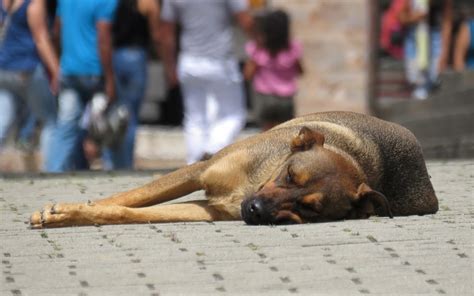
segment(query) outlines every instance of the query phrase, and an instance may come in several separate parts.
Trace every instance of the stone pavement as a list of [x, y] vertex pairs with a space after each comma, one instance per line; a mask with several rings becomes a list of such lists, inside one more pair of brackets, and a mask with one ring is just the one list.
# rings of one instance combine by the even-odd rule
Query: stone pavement
[[[152, 172], [128, 173], [94, 173], [51, 176], [45, 175], [0, 178], [0, 252], [1, 262], [0, 295], [278, 295], [302, 295], [331, 294], [336, 295], [379, 294], [473, 295], [473, 218], [474, 160], [460, 161], [430, 161], [427, 165], [440, 201], [440, 210], [436, 215], [387, 218], [376, 217], [366, 220], [287, 226], [247, 226], [240, 222], [151, 224], [30, 230], [25, 222], [32, 211], [49, 202], [85, 200], [102, 197], [140, 185], [152, 179]], [[202, 198], [202, 193], [197, 193], [185, 198]]]

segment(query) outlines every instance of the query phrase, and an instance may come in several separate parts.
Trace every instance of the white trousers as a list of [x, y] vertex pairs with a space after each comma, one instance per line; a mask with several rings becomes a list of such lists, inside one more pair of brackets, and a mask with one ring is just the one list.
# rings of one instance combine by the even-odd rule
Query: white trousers
[[183, 94], [185, 139], [187, 147], [187, 164], [193, 163], [199, 160], [206, 153], [213, 154], [229, 144], [235, 139], [245, 124], [246, 114], [242, 80], [237, 61], [233, 59], [220, 60], [191, 56], [183, 54], [179, 56], [178, 69], [178, 76]]

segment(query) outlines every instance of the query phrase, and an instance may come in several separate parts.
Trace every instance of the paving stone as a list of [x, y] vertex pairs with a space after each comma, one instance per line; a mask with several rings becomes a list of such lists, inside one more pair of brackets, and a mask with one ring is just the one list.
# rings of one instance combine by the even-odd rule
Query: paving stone
[[[78, 201], [99, 198], [149, 182], [153, 177], [152, 172], [130, 173], [98, 173], [49, 176], [35, 175], [0, 178], [0, 295], [252, 295], [377, 294], [473, 295], [473, 246], [472, 225], [474, 214], [473, 198], [474, 186], [474, 160], [452, 161], [428, 161], [428, 168], [440, 202], [440, 211], [435, 215], [386, 218], [374, 217], [368, 220], [285, 226], [247, 226], [243, 222], [187, 223], [124, 225], [31, 230], [25, 222], [31, 213], [46, 203], [61, 201]], [[185, 197], [189, 200], [203, 198], [202, 191]]]

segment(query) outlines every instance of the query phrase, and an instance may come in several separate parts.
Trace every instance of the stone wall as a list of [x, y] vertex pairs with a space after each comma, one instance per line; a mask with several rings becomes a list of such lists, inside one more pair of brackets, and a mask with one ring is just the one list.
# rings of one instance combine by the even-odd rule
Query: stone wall
[[278, 0], [271, 0], [271, 6], [283, 8], [289, 13], [292, 19], [292, 26], [294, 37], [303, 42], [304, 48], [304, 62], [305, 73], [299, 82], [300, 90], [296, 98], [296, 104], [297, 114], [300, 115], [312, 112], [334, 110], [347, 110], [368, 113], [368, 91], [367, 87], [369, 74], [369, 41], [370, 23], [369, 0], [300, 0], [296, 1]]

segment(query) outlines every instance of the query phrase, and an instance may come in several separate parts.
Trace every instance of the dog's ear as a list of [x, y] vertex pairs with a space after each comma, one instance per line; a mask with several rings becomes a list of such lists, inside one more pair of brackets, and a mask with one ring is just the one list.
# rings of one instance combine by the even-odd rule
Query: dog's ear
[[311, 149], [315, 145], [319, 146], [323, 146], [325, 140], [324, 135], [305, 126], [300, 129], [298, 136], [294, 137], [291, 143], [291, 152], [301, 151], [305, 151]]
[[384, 214], [392, 218], [393, 218], [389, 203], [386, 197], [381, 193], [372, 189], [367, 184], [363, 183], [358, 187], [357, 193], [354, 196], [354, 201], [353, 199], [355, 214], [355, 218], [367, 218], [376, 213], [374, 208], [379, 207], [383, 210]]

